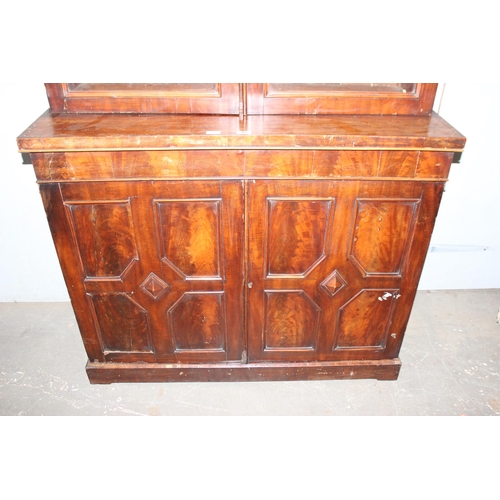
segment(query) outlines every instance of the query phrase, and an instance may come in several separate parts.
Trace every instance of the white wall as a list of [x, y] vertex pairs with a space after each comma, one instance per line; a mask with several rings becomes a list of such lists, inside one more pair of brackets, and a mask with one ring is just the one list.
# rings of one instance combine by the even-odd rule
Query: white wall
[[53, 244], [32, 166], [22, 164], [22, 158], [17, 149], [16, 138], [40, 115], [49, 107], [43, 83], [37, 82], [28, 83], [0, 83], [0, 108], [2, 112], [0, 121], [0, 302], [19, 301], [65, 301], [69, 299]]
[[[500, 114], [500, 84], [465, 84], [449, 83], [440, 87], [435, 107], [445, 119], [467, 137], [467, 143], [460, 164], [453, 165], [449, 183], [443, 199], [431, 245], [436, 250], [429, 253], [420, 284], [421, 289], [500, 288], [500, 163], [496, 145], [500, 132], [500, 127], [496, 119]], [[33, 82], [18, 84], [0, 84], [0, 159], [0, 301], [62, 301], [69, 300], [53, 245], [31, 165], [22, 165], [21, 155], [17, 152], [16, 137], [48, 108], [43, 82]]]
[[453, 164], [441, 205], [419, 288], [428, 289], [500, 288], [500, 158], [498, 144], [500, 133], [500, 123], [498, 119], [500, 111], [500, 84], [470, 84], [448, 83], [444, 86], [441, 103], [437, 97], [435, 105], [436, 111], [468, 139], [459, 164]]

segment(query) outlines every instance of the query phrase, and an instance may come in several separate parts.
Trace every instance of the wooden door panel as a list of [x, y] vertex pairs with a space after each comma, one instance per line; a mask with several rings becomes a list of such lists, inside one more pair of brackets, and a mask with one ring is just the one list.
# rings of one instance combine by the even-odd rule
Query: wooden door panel
[[[70, 290], [71, 299], [78, 304], [78, 315], [92, 317], [92, 327], [86, 322], [86, 335], [99, 345], [105, 361], [209, 362], [241, 359], [244, 346], [243, 330], [243, 186], [241, 181], [179, 182], [175, 181], [139, 182], [81, 183], [60, 184], [67, 230], [62, 232], [67, 251], [59, 257], [67, 262], [66, 267], [76, 266], [80, 276], [80, 290]], [[50, 225], [60, 223], [51, 216], [50, 201], [47, 206]]]
[[197, 114], [239, 114], [239, 84], [223, 83], [165, 83], [161, 84], [127, 83], [47, 83], [45, 85], [52, 112], [60, 113], [154, 113]]
[[313, 198], [282, 199], [278, 198], [268, 198], [268, 225], [267, 272], [269, 276], [285, 275], [290, 276], [300, 276], [308, 274], [324, 257], [327, 238], [327, 231], [333, 211], [333, 203], [331, 199]]
[[443, 186], [429, 183], [378, 181], [296, 181], [260, 180], [249, 183], [248, 210], [249, 216], [248, 239], [248, 278], [251, 284], [249, 291], [248, 334], [249, 360], [305, 360], [378, 359], [397, 356], [411, 308], [422, 264], [425, 258], [440, 197], [435, 191]]
[[220, 218], [221, 198], [217, 199], [155, 200], [156, 219], [161, 245], [161, 258], [187, 279], [208, 278], [215, 278], [222, 279], [221, 274], [223, 255], [222, 248], [220, 244], [221, 216]]
[[320, 309], [308, 296], [303, 290], [266, 290], [265, 292], [264, 346], [265, 351], [281, 351], [289, 349], [296, 351], [301, 350], [315, 351], [317, 342], [317, 330], [319, 325]]
[[364, 275], [399, 275], [404, 264], [411, 242], [419, 199], [375, 199], [358, 199], [356, 205], [356, 212], [350, 252], [350, 260], [357, 265]]
[[89, 293], [88, 297], [90, 306], [93, 313], [97, 331], [102, 344], [103, 352], [107, 353], [114, 352], [152, 352], [151, 332], [149, 322], [149, 313], [126, 293]]
[[338, 309], [337, 317], [336, 332], [333, 344], [333, 350], [363, 348], [384, 349], [386, 344], [388, 332], [395, 304], [394, 299], [398, 294], [399, 290], [378, 289], [366, 290], [361, 291]]
[[222, 290], [215, 292], [186, 292], [168, 311], [170, 329], [172, 333], [175, 352], [212, 351], [225, 353], [226, 349], [225, 295]]
[[135, 234], [131, 211], [130, 200], [119, 201], [66, 203], [65, 206], [69, 213], [69, 218], [84, 274], [86, 279], [113, 278], [119, 279], [122, 275], [138, 258]]
[[432, 108], [438, 84], [424, 83], [341, 84], [337, 83], [250, 83], [246, 84], [247, 106], [247, 111], [249, 115], [263, 114], [360, 114], [379, 115], [383, 114], [394, 115], [428, 115], [432, 112]]

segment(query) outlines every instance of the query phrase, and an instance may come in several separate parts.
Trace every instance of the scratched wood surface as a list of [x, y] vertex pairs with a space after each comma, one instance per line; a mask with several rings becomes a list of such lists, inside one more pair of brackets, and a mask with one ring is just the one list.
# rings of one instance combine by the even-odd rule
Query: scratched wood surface
[[344, 150], [338, 151], [316, 150], [176, 150], [172, 151], [82, 152], [32, 153], [31, 157], [38, 181], [43, 182], [64, 181], [68, 182], [95, 179], [106, 180], [161, 179], [187, 179], [223, 177], [234, 178], [298, 178], [395, 178], [421, 180], [446, 180], [453, 160], [453, 152], [407, 151], [360, 151]]
[[49, 103], [53, 112], [60, 113], [157, 113], [238, 114], [239, 109], [239, 84], [209, 83], [205, 84], [134, 84], [57, 83], [45, 84]]
[[[69, 84], [66, 89], [48, 85], [49, 98], [63, 113], [46, 112], [18, 137], [19, 150], [30, 153], [56, 249], [89, 360], [86, 371], [92, 384], [126, 381], [278, 380], [360, 378], [397, 379], [401, 364], [398, 358], [441, 198], [455, 152], [463, 149], [466, 139], [436, 113], [398, 116], [321, 114], [321, 89], [280, 84], [259, 88], [264, 114], [296, 98], [290, 112], [319, 114], [233, 116], [184, 114], [168, 115], [168, 107], [158, 109], [164, 114], [131, 114], [126, 112], [70, 112], [73, 105], [91, 111], [91, 102], [99, 102], [104, 110], [112, 111], [117, 102], [110, 88], [93, 84]], [[144, 107], [149, 99], [179, 99], [171, 109], [194, 113], [193, 100], [220, 100], [225, 93], [223, 85], [214, 84], [190, 88], [121, 86], [122, 98]], [[421, 105], [428, 104], [433, 88], [393, 84], [407, 106], [418, 93]], [[251, 109], [253, 88], [231, 90], [246, 97]], [[387, 88], [376, 89], [383, 102]]]
[[398, 356], [431, 235], [443, 184], [395, 181], [257, 180], [248, 184], [248, 278], [253, 285], [248, 291], [248, 355], [250, 360], [301, 361], [355, 359], [389, 359]]
[[144, 113], [231, 114], [239, 116], [273, 114], [307, 114], [430, 115], [438, 84], [426, 83], [274, 83], [223, 83], [157, 83], [153, 84], [139, 83], [52, 83], [45, 84], [51, 110], [56, 113]]
[[87, 114], [52, 114], [48, 111], [18, 137], [18, 149], [23, 152], [66, 151], [127, 150], [206, 148], [252, 149], [259, 148], [284, 149], [320, 148], [339, 149], [389, 149], [394, 148], [404, 150], [421, 149], [462, 151], [466, 138], [435, 113], [428, 116], [411, 116], [291, 115], [248, 116], [243, 122], [236, 116]]
[[427, 115], [431, 113], [438, 84], [303, 84], [295, 83], [283, 84], [261, 83], [247, 84], [247, 104], [248, 114], [327, 114], [396, 115]]
[[61, 264], [90, 360], [132, 362], [205, 362], [241, 360], [244, 345], [243, 280], [244, 268], [243, 186], [241, 181], [213, 181], [206, 182], [159, 181], [153, 182], [95, 182], [48, 184], [41, 186], [42, 195]]

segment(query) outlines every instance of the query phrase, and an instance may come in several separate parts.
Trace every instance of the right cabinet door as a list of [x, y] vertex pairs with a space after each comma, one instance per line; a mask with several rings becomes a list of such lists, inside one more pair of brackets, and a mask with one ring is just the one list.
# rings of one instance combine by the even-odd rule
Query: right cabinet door
[[247, 87], [247, 111], [249, 115], [270, 114], [356, 114], [381, 115], [430, 115], [438, 84], [425, 83], [249, 83]]
[[248, 349], [249, 361], [313, 361], [396, 358], [398, 354], [415, 295], [443, 188], [442, 183], [400, 181], [257, 180], [249, 182], [248, 213]]

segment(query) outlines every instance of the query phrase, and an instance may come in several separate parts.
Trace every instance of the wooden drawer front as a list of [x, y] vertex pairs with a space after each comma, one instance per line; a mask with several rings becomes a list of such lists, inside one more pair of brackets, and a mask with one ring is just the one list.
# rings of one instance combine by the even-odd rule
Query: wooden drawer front
[[245, 151], [245, 175], [251, 177], [294, 177], [323, 178], [383, 178], [426, 179], [446, 179], [453, 159], [453, 153], [422, 151], [388, 151], [366, 150], [307, 150], [255, 150]]
[[244, 171], [244, 156], [241, 152], [230, 150], [202, 151], [136, 151], [118, 152], [62, 153], [32, 154], [33, 162], [38, 180], [64, 181], [81, 180], [118, 180], [137, 179], [241, 177]]
[[439, 179], [446, 179], [453, 159], [453, 153], [424, 151], [330, 150], [268, 150], [156, 151], [37, 153], [31, 154], [38, 181], [120, 180], [133, 179], [247, 177], [364, 178]]

